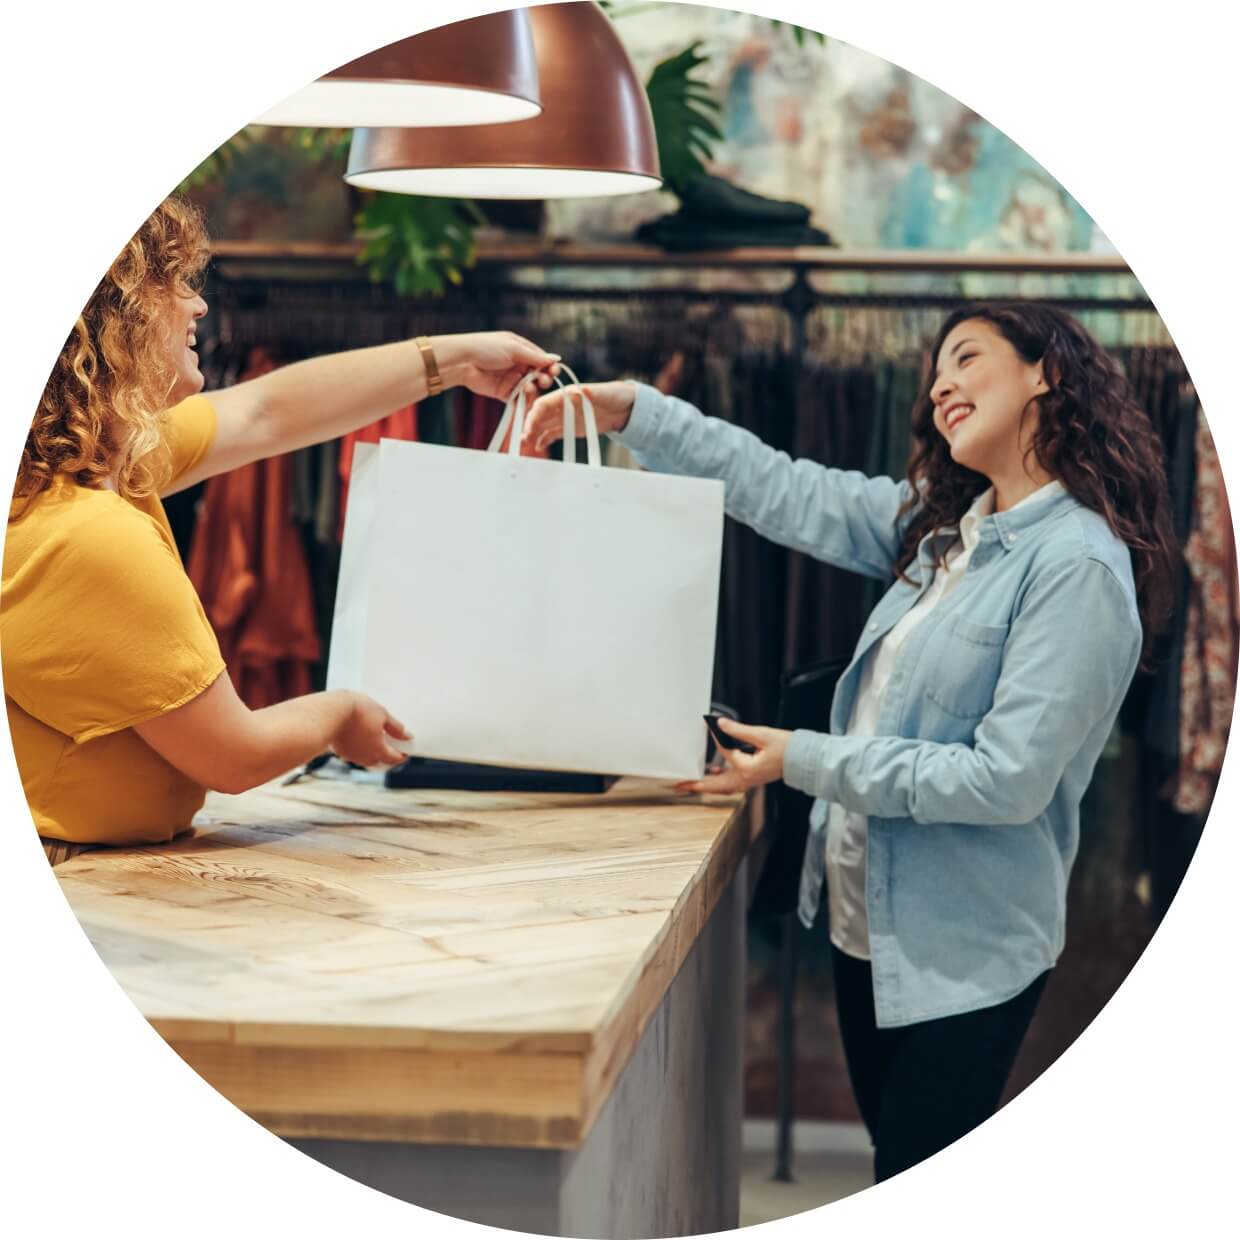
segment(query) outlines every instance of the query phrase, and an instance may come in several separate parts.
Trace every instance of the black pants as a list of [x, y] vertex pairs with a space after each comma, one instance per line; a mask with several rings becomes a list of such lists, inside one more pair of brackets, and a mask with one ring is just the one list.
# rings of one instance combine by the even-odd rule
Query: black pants
[[995, 1112], [1021, 1043], [1030, 1024], [1049, 973], [1044, 973], [1020, 994], [1001, 1004], [976, 1011], [889, 1029], [876, 1028], [870, 964], [832, 948], [837, 1008], [846, 1058], [854, 1093], [875, 1150], [875, 1180], [886, 1180], [955, 1142]]

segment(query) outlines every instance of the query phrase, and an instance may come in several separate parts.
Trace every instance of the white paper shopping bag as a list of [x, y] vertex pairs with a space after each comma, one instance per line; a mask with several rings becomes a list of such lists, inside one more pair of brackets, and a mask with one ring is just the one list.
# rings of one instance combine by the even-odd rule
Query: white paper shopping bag
[[357, 447], [350, 487], [327, 685], [360, 689], [381, 701], [413, 734], [412, 752], [426, 757], [534, 768], [681, 779], [701, 775], [705, 747], [702, 715], [709, 710], [723, 530], [723, 483], [602, 467], [592, 409], [587, 416], [588, 463], [573, 464], [572, 437], [566, 438], [564, 463], [496, 451], [507, 428], [519, 446], [524, 395], [509, 404], [490, 453], [390, 440]]

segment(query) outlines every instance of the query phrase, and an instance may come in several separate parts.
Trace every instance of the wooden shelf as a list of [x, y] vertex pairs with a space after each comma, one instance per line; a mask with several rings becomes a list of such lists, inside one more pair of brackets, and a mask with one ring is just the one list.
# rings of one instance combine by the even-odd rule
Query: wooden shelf
[[[986, 254], [913, 250], [862, 251], [822, 247], [754, 248], [675, 253], [641, 245], [584, 246], [571, 244], [549, 246], [536, 242], [510, 242], [480, 244], [477, 254], [478, 268], [511, 266], [696, 269], [799, 269], [820, 271], [965, 272], [1131, 275], [1130, 269], [1121, 257], [1075, 252], [1039, 255], [999, 253]], [[360, 243], [218, 241], [212, 251], [218, 259], [262, 262], [352, 262], [360, 252]]]

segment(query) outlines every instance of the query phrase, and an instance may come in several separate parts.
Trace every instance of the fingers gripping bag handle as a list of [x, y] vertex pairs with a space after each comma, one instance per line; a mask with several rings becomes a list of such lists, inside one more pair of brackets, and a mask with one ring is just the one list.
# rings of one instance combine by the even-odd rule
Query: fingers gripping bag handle
[[487, 448], [488, 453], [497, 453], [509, 428], [514, 430], [508, 448], [508, 455], [520, 456], [520, 442], [526, 408], [525, 385], [537, 372], [531, 371], [522, 377], [505, 404], [502, 417]]
[[576, 395], [580, 399], [587, 444], [587, 464], [592, 468], [601, 468], [601, 451], [596, 416], [592, 402], [574, 372], [565, 364], [561, 363], [561, 368], [572, 379], [572, 386], [565, 385], [558, 376], [554, 376], [556, 384], [564, 391], [563, 424], [563, 460], [569, 464], [576, 464], [576, 438], [571, 396]]
[[[566, 464], [576, 464], [576, 438], [574, 424], [573, 396], [579, 398], [587, 443], [587, 464], [593, 468], [601, 468], [601, 454], [597, 421], [593, 405], [573, 371], [562, 363], [562, 369], [574, 380], [571, 387], [556, 376], [555, 381], [565, 394], [563, 409], [563, 459]], [[528, 381], [541, 372], [531, 371], [522, 377], [506, 403], [503, 415], [488, 447], [487, 452], [497, 453], [510, 427], [512, 432], [507, 451], [510, 456], [520, 456], [521, 437], [527, 408], [525, 388]]]

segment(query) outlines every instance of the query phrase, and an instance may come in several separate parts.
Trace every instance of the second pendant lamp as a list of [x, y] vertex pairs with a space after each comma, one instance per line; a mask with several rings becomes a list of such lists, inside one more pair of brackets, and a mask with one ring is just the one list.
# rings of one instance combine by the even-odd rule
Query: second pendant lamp
[[422, 195], [480, 198], [538, 199], [626, 194], [657, 188], [662, 184], [653, 120], [645, 90], [609, 19], [597, 4], [582, 1], [536, 6], [528, 10], [537, 60], [543, 112], [536, 118], [503, 125], [444, 128], [358, 128], [353, 135], [345, 180], [358, 188]]
[[336, 68], [266, 112], [256, 124], [344, 127], [367, 125], [448, 126], [514, 122], [538, 115], [540, 108], [537, 67], [528, 15], [524, 9], [513, 9], [434, 28], [383, 47]]

